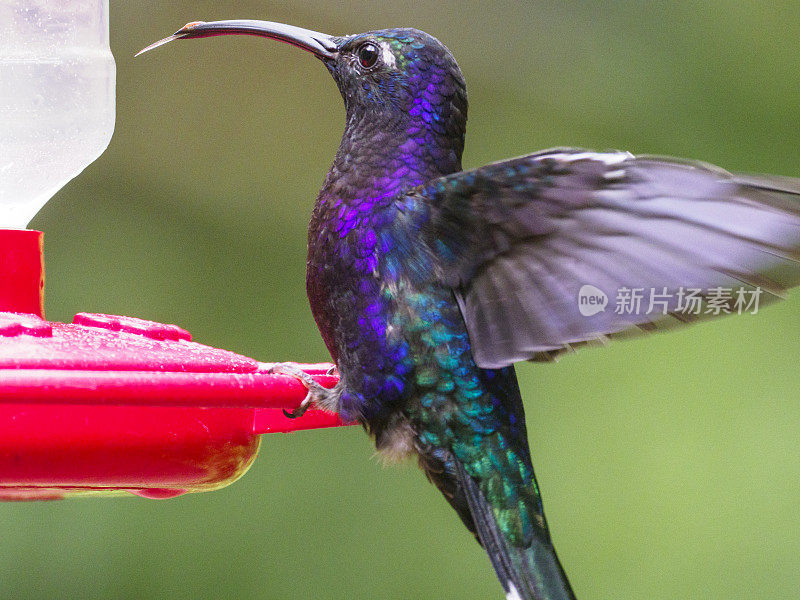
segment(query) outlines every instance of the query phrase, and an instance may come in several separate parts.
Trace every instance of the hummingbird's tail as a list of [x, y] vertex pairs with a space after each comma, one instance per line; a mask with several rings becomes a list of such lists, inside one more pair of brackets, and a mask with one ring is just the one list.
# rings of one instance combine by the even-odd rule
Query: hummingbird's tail
[[417, 443], [420, 465], [487, 552], [509, 600], [575, 600], [575, 596], [557, 556], [550, 537], [528, 447], [523, 404], [513, 367], [496, 371], [476, 370], [473, 379], [459, 375], [459, 380], [478, 381], [479, 390], [468, 388], [437, 400], [421, 403], [419, 419], [423, 426]]
[[507, 600], [575, 600], [575, 596], [557, 556], [549, 536], [545, 539], [535, 535], [529, 545], [522, 546], [511, 543], [500, 531], [493, 511], [477, 483], [466, 471], [463, 465], [457, 460], [453, 460], [459, 487], [463, 491], [473, 519], [476, 536], [486, 551], [505, 591]]

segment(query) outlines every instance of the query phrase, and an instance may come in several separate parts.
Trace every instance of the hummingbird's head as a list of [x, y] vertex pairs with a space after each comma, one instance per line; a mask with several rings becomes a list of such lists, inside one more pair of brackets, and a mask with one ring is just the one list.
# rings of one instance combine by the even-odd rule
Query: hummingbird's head
[[452, 54], [439, 40], [419, 30], [406, 28], [381, 30], [337, 38], [337, 56], [323, 59], [338, 85], [348, 111], [372, 111], [380, 113], [387, 110], [402, 111], [434, 121], [443, 120], [455, 108], [466, 117], [466, 86], [460, 70]]
[[174, 34], [143, 49], [140, 54], [173, 40], [226, 35], [254, 35], [278, 40], [309, 51], [323, 61], [337, 83], [345, 103], [349, 122], [362, 117], [414, 130], [414, 124], [421, 130], [462, 141], [466, 124], [467, 106], [466, 88], [463, 76], [451, 52], [434, 37], [415, 29], [388, 29], [347, 36], [334, 36], [278, 23], [250, 20], [225, 21], [189, 23]]

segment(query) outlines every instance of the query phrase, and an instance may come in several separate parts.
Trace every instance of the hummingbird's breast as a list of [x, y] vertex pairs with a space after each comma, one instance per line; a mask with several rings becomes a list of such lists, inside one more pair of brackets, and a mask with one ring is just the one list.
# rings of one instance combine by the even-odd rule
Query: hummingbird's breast
[[387, 405], [398, 401], [405, 391], [404, 376], [412, 369], [408, 362], [409, 350], [403, 332], [392, 322], [397, 303], [386, 291], [387, 280], [382, 266], [394, 209], [390, 202], [352, 203], [335, 199], [317, 203], [309, 230], [307, 272], [307, 291], [314, 317], [329, 351], [337, 364], [345, 390], [350, 394], [353, 412], [363, 414], [364, 398], [374, 398]]
[[420, 378], [427, 384], [434, 383], [442, 367], [452, 367], [453, 356], [461, 356], [469, 345], [465, 327], [451, 290], [439, 282], [435, 268], [414, 250], [419, 247], [413, 240], [398, 233], [408, 231], [408, 218], [421, 218], [407, 201], [394, 197], [361, 202], [345, 202], [325, 197], [316, 205], [309, 230], [307, 273], [307, 290], [313, 314], [325, 342], [339, 369], [342, 393], [338, 410], [347, 417], [362, 417], [371, 424], [384, 420], [395, 411], [404, 409], [414, 398]]

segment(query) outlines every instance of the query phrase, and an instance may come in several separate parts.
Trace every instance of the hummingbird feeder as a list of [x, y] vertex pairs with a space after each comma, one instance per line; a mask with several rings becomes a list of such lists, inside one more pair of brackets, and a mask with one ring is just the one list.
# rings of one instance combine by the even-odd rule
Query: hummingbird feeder
[[[115, 63], [109, 47], [108, 0], [25, 0], [0, 5], [0, 137], [4, 141], [0, 162], [0, 500], [43, 500], [75, 495], [114, 495], [130, 493], [149, 498], [169, 498], [183, 493], [219, 489], [245, 473], [257, 455], [261, 434], [343, 425], [336, 415], [315, 409], [294, 420], [283, 412], [297, 407], [305, 395], [305, 388], [295, 377], [270, 373], [270, 364], [193, 342], [189, 333], [179, 327], [125, 316], [78, 313], [71, 323], [46, 322], [43, 308], [44, 280], [42, 233], [24, 228], [51, 196], [101, 154], [110, 141], [115, 119]], [[324, 386], [336, 385], [328, 364], [300, 366]]]

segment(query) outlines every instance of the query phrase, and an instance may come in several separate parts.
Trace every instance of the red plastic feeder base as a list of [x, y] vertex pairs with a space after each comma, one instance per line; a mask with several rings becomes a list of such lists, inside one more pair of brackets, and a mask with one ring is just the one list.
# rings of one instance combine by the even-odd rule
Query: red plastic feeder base
[[[191, 335], [181, 328], [128, 317], [82, 313], [75, 316], [72, 324], [46, 322], [41, 315], [41, 233], [0, 230], [0, 281], [13, 281], [14, 290], [0, 282], [0, 311], [0, 316], [0, 500], [34, 500], [55, 499], [70, 495], [111, 495], [130, 493], [149, 498], [168, 498], [188, 492], [207, 491], [226, 486], [245, 473], [257, 455], [261, 434], [343, 425], [335, 414], [311, 409], [299, 419], [288, 419], [282, 412], [299, 406], [307, 390], [293, 377], [268, 373], [269, 365], [238, 354], [191, 342]], [[326, 374], [331, 365], [301, 365], [324, 386], [334, 386], [337, 378]], [[27, 311], [14, 311], [14, 306], [25, 306]]]
[[[282, 410], [295, 408], [305, 396], [305, 387], [293, 377], [268, 373], [269, 366], [240, 355], [191, 342], [189, 334], [178, 327], [118, 316], [77, 314], [72, 324], [49, 323], [33, 315], [0, 313], [0, 500], [51, 498], [72, 494], [107, 495], [128, 492], [151, 498], [165, 498], [191, 491], [206, 491], [225, 486], [244, 474], [258, 453], [260, 434], [342, 425], [336, 414], [310, 410], [300, 419], [287, 419]], [[330, 365], [305, 365], [305, 369], [324, 385], [333, 386], [337, 378], [325, 374]]]

